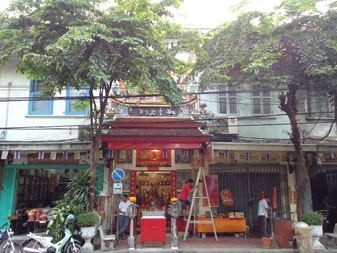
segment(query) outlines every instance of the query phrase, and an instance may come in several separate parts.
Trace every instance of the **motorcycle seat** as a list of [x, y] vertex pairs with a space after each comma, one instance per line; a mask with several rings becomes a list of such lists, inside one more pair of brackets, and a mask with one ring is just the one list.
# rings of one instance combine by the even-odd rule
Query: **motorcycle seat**
[[35, 235], [42, 237], [46, 237], [55, 238], [51, 235], [43, 234], [39, 233], [35, 233]]

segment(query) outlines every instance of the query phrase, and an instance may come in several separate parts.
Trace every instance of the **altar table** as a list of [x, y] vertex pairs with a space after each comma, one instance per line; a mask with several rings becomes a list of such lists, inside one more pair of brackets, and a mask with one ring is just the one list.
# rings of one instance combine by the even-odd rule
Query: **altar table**
[[[246, 219], [244, 218], [214, 218], [215, 227], [217, 233], [245, 233], [247, 232], [247, 228]], [[196, 223], [196, 228], [197, 232], [202, 233], [213, 233], [213, 225], [211, 224], [202, 224]], [[211, 221], [211, 218], [197, 218], [197, 221]]]

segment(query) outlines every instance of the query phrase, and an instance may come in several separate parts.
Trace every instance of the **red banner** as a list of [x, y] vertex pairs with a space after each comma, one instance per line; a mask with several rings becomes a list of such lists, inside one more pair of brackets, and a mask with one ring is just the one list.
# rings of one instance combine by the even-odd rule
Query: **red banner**
[[130, 196], [132, 197], [136, 197], [136, 178], [137, 172], [135, 171], [130, 171]]
[[[218, 180], [218, 176], [216, 175], [205, 176], [206, 181], [209, 198], [211, 206], [212, 207], [219, 207], [219, 199]], [[203, 201], [203, 206], [208, 206], [208, 202], [207, 198], [204, 198]], [[205, 186], [203, 189], [203, 197], [204, 197], [208, 196], [206, 194]], [[204, 187], [204, 184], [203, 185]]]
[[176, 171], [172, 171], [171, 174], [171, 198], [177, 198], [177, 173]]
[[273, 191], [273, 208], [276, 209], [277, 207], [277, 188], [278, 187], [274, 186]]

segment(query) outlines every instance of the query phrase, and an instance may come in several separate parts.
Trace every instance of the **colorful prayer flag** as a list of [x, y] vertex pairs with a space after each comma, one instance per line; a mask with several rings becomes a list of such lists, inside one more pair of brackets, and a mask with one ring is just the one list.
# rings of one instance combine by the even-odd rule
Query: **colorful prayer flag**
[[19, 160], [20, 158], [20, 154], [21, 156], [20, 151], [15, 151], [14, 154], [14, 158], [15, 160]]
[[80, 151], [76, 151], [75, 153], [74, 151], [74, 159], [76, 160], [80, 160]]
[[183, 155], [184, 159], [187, 159], [189, 157], [188, 152], [188, 150], [184, 150]]
[[50, 155], [50, 159], [52, 160], [56, 160], [56, 154], [58, 153], [54, 152], [51, 152]]
[[334, 159], [335, 157], [335, 153], [334, 152], [330, 152], [330, 156], [329, 154], [330, 158], [330, 159]]
[[114, 154], [113, 150], [109, 150], [108, 158], [111, 159], [113, 159], [114, 155]]
[[7, 158], [9, 151], [2, 151], [1, 155], [1, 159], [3, 160], [7, 159]]
[[39, 151], [38, 154], [38, 160], [43, 160], [44, 158], [44, 151]]
[[68, 153], [69, 152], [65, 151], [63, 153], [63, 159], [66, 160], [68, 159]]

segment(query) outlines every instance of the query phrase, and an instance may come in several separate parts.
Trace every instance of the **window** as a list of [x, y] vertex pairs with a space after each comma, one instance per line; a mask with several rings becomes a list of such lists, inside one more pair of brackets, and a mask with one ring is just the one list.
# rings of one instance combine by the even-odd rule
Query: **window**
[[[67, 99], [66, 102], [66, 114], [69, 115], [88, 115], [89, 110], [88, 109], [84, 110], [79, 110], [81, 109], [76, 108], [75, 104], [81, 99], [77, 98], [74, 98], [76, 99]], [[89, 96], [89, 88], [87, 87], [82, 87], [78, 90], [72, 87], [68, 87], [67, 90], [67, 98], [70, 97], [84, 97]]]
[[253, 114], [271, 114], [270, 92], [270, 88], [267, 86], [265, 86], [253, 85], [252, 91], [253, 101]]
[[310, 86], [308, 90], [308, 105], [309, 115], [312, 117], [331, 117], [330, 106], [329, 100], [327, 92], [319, 90], [314, 90], [312, 86]]
[[41, 97], [41, 93], [43, 90], [43, 83], [39, 80], [31, 80], [30, 87], [30, 98], [31, 98], [29, 102], [29, 114], [34, 115], [52, 115], [53, 113], [53, 100], [51, 99], [46, 99]]
[[[237, 114], [237, 104], [236, 91], [236, 87], [234, 86], [219, 85], [219, 99], [220, 113], [223, 114], [228, 114], [226, 113], [233, 114]], [[229, 108], [229, 112], [228, 110]]]

